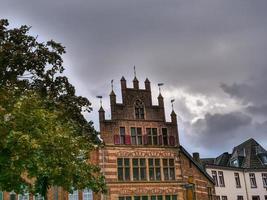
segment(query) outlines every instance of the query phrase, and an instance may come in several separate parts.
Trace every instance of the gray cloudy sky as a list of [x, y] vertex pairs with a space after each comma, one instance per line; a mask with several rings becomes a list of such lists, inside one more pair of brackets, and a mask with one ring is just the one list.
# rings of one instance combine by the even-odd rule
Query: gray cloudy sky
[[8, 19], [13, 27], [23, 24], [32, 25], [31, 35], [39, 35], [38, 39], [43, 41], [53, 39], [66, 45], [67, 53], [64, 57], [66, 69], [66, 73], [81, 95], [88, 97], [93, 104], [94, 111], [87, 117], [95, 122], [95, 126], [98, 130], [98, 111], [99, 103], [94, 96], [99, 95], [104, 95], [104, 105], [108, 116], [110, 84], [110, 80], [114, 79], [116, 94], [120, 96], [119, 80], [123, 74], [130, 85], [133, 78], [133, 65], [136, 65], [138, 78], [141, 85], [147, 76], [152, 83], [154, 103], [158, 94], [157, 87], [157, 82], [164, 82], [163, 93], [165, 101], [167, 119], [169, 119], [171, 97], [175, 99], [175, 110], [179, 117], [180, 142], [191, 152], [199, 151], [202, 156], [215, 156], [225, 151], [231, 151], [232, 147], [251, 137], [259, 141], [267, 149], [267, 11], [267, 0], [259, 0], [146, 0], [47, 0], [43, 1], [31, 0], [0, 0], [0, 17]]

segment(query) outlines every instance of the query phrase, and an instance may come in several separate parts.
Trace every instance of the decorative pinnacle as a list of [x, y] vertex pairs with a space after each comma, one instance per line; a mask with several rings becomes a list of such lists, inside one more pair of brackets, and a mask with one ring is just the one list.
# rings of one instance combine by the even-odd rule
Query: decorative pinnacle
[[161, 86], [165, 85], [163, 84], [165, 83], [158, 83], [159, 90], [159, 94], [161, 94]]
[[99, 100], [100, 98], [100, 107], [102, 107], [102, 96], [96, 96]]
[[174, 103], [175, 99], [172, 99], [171, 101], [172, 107], [172, 111], [174, 111]]

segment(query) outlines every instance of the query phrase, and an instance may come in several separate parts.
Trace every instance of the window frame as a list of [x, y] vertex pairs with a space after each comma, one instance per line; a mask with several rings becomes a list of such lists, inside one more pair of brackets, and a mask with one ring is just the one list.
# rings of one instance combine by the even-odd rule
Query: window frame
[[235, 172], [234, 175], [236, 186], [236, 188], [241, 188], [241, 184], [240, 177], [238, 172]]
[[223, 171], [218, 171], [219, 187], [220, 186], [221, 187], [225, 187], [225, 184]]
[[267, 188], [267, 173], [262, 173], [262, 177], [263, 185], [264, 188]]
[[[17, 200], [29, 200], [30, 196], [29, 193], [24, 193], [26, 194], [19, 194], [18, 193]], [[27, 197], [27, 199], [25, 199], [22, 197]], [[21, 198], [22, 198], [23, 199], [21, 199]]]
[[77, 190], [73, 190], [73, 193], [70, 193], [69, 191], [68, 196], [68, 200], [79, 200], [79, 191]]
[[93, 191], [92, 190], [87, 188], [87, 189], [82, 190], [82, 200], [93, 200]]
[[[249, 173], [250, 184], [251, 188], [257, 188], [257, 183], [255, 173]], [[255, 183], [253, 183], [254, 180]]]
[[[149, 172], [148, 177], [149, 177], [149, 181], [161, 181], [161, 159], [159, 158], [148, 158], [148, 168]], [[152, 165], [150, 164], [151, 162], [152, 160]], [[151, 171], [152, 173], [152, 174], [150, 173]], [[158, 165], [157, 163], [158, 160]]]
[[[164, 146], [168, 146], [169, 144], [169, 137], [168, 128], [164, 127], [161, 129], [162, 133], [162, 143]], [[166, 130], [166, 132], [165, 132], [162, 130]], [[165, 134], [166, 133], [166, 136]]]
[[[142, 127], [130, 127], [131, 135], [131, 144], [134, 145], [141, 145], [143, 144], [143, 140]], [[132, 131], [133, 129], [134, 131], [134, 132]]]
[[[163, 174], [164, 180], [166, 180], [171, 181], [176, 180], [175, 169], [175, 160], [172, 158], [164, 158], [163, 160], [162, 158], [163, 165], [162, 163], [163, 170]], [[167, 165], [164, 164], [164, 160], [165, 162], [167, 159]], [[173, 161], [173, 165], [170, 164], [170, 161]], [[173, 172], [173, 173], [171, 172], [172, 170]]]
[[[131, 175], [130, 158], [117, 158], [117, 180], [120, 181], [130, 181], [131, 179]], [[120, 178], [121, 176], [119, 173], [120, 169], [121, 169], [122, 174], [122, 178]], [[121, 160], [122, 165], [119, 165], [119, 160]], [[129, 165], [125, 164], [127, 163], [128, 160]], [[127, 169], [128, 173], [128, 175], [126, 172]], [[127, 176], [125, 175], [127, 174]]]
[[[146, 173], [147, 169], [146, 158], [132, 158], [132, 167], [133, 181], [142, 181], [147, 180], [147, 171]], [[137, 161], [137, 166], [135, 163], [136, 159]], [[143, 166], [142, 161], [144, 161], [144, 165]], [[144, 177], [141, 175], [144, 174]]]
[[141, 100], [137, 99], [135, 102], [134, 107], [135, 115], [135, 119], [145, 119], [145, 109], [144, 104]]
[[[159, 145], [159, 141], [158, 136], [159, 138], [158, 129], [159, 128], [149, 127], [147, 128], [146, 128], [147, 144], [150, 145]], [[155, 133], [157, 134], [154, 134]]]
[[215, 187], [218, 187], [219, 186], [218, 182], [219, 184], [218, 180], [217, 171], [213, 170], [210, 172], [212, 173], [212, 177], [215, 183]]

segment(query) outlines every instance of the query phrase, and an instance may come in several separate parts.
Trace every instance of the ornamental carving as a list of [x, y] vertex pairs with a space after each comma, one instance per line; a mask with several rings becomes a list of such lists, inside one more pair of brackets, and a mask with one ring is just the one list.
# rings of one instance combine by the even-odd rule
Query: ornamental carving
[[176, 153], [172, 152], [156, 151], [131, 151], [133, 152], [125, 151], [119, 151], [117, 154], [118, 157], [172, 157], [172, 158], [176, 156]]
[[165, 194], [163, 193], [170, 194], [176, 194], [180, 191], [179, 190], [178, 188], [172, 188], [168, 187], [164, 188], [160, 187], [162, 188], [149, 188], [145, 187], [147, 188], [131, 188], [123, 189], [119, 190], [119, 195], [129, 195], [134, 194], [138, 195], [149, 194]]

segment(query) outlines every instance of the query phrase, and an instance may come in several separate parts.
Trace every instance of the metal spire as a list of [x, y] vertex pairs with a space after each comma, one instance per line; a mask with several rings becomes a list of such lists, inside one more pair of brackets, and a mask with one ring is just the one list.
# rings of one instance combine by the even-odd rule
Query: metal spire
[[136, 77], [136, 68], [134, 64], [134, 77]]
[[161, 94], [161, 86], [165, 85], [163, 84], [165, 83], [158, 83], [159, 90], [159, 94]]
[[176, 99], [172, 99], [171, 101], [172, 107], [172, 111], [174, 111], [174, 104], [173, 104], [175, 100]]
[[111, 88], [113, 92], [113, 78], [111, 81]]
[[100, 98], [100, 107], [102, 107], [102, 96], [96, 96], [99, 100]]

